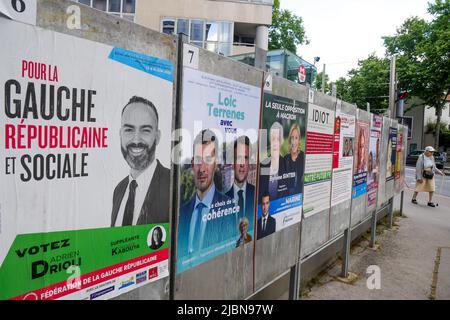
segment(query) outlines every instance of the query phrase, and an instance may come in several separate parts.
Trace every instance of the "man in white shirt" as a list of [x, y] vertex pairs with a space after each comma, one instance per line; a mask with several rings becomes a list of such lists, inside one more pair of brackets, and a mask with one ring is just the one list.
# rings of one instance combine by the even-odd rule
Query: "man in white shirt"
[[114, 190], [111, 226], [127, 226], [140, 224], [163, 223], [169, 222], [169, 203], [170, 171], [162, 166], [159, 161], [155, 159], [155, 151], [160, 139], [161, 133], [158, 127], [159, 118], [157, 110], [153, 103], [143, 98], [134, 95], [122, 110], [122, 114], [120, 135], [121, 139], [121, 150], [124, 158], [130, 167], [129, 175], [122, 180]]

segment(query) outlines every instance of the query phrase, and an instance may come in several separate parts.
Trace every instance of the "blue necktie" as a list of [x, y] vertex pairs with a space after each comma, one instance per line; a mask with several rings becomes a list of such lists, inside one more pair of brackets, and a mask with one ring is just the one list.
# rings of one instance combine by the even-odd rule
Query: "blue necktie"
[[193, 238], [193, 243], [192, 247], [193, 251], [195, 251], [201, 249], [199, 246], [200, 246], [201, 241], [201, 232], [202, 216], [202, 212], [205, 207], [206, 209], [206, 205], [201, 202], [197, 204], [196, 209], [197, 216], [196, 217], [194, 233]]

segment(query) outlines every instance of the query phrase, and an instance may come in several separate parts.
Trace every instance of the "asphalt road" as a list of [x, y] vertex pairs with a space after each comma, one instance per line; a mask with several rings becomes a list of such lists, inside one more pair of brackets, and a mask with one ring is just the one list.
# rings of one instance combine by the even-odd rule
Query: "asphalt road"
[[[436, 178], [436, 194], [444, 195], [445, 196], [450, 197], [450, 176], [445, 176], [443, 177], [438, 174], [437, 174], [435, 180]], [[409, 167], [407, 166], [405, 171], [406, 175], [406, 183], [409, 188], [414, 189], [415, 185], [415, 167]], [[444, 179], [444, 181], [441, 180]]]

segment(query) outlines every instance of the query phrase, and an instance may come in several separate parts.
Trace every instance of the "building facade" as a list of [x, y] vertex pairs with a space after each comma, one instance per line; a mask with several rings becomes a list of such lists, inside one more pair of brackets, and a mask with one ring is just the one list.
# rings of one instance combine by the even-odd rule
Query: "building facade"
[[[410, 133], [408, 137], [408, 153], [409, 153], [415, 150], [422, 150], [427, 146], [434, 146], [435, 138], [433, 134], [432, 129], [437, 119], [434, 108], [430, 108], [426, 106], [418, 99], [413, 97], [408, 103], [405, 103], [404, 124], [408, 125]], [[450, 130], [450, 98], [448, 98], [446, 105], [442, 112], [441, 119], [441, 123], [445, 124]], [[444, 150], [448, 152], [450, 146], [443, 146]]]
[[163, 1], [157, 0], [76, 0], [80, 3], [135, 22], [151, 29], [170, 34], [183, 33], [187, 35], [191, 43], [198, 46], [225, 56], [254, 52], [256, 47], [268, 50], [268, 28], [272, 22], [272, 12], [273, 0], [167, 0]]
[[[306, 61], [294, 53], [284, 49], [279, 49], [277, 50], [272, 50], [267, 52], [267, 56], [265, 69], [272, 74], [292, 81], [297, 83], [301, 83], [310, 87], [313, 85], [317, 72], [317, 68], [312, 64]], [[255, 53], [247, 53], [232, 56], [233, 59], [252, 66], [255, 66]], [[304, 82], [299, 82], [299, 67], [304, 66], [306, 73], [306, 78]]]

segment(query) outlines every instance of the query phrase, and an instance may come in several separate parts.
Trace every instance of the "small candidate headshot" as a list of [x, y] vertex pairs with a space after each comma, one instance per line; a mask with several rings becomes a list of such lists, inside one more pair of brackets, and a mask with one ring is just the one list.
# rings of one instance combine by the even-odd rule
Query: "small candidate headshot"
[[346, 157], [349, 155], [349, 140], [346, 138], [344, 138], [344, 145], [343, 152], [343, 156]]
[[252, 237], [251, 236], [248, 232], [249, 224], [249, 220], [245, 217], [244, 217], [240, 219], [239, 224], [239, 230], [240, 236], [236, 243], [236, 248], [252, 241]]
[[152, 232], [150, 246], [148, 247], [154, 250], [158, 249], [164, 244], [163, 239], [163, 232], [161, 228], [161, 227], [158, 226], [154, 228]]
[[347, 156], [353, 156], [353, 138], [348, 138], [348, 147]]
[[134, 95], [122, 109], [120, 135], [120, 146], [123, 157], [130, 169], [128, 175], [115, 187], [113, 198], [113, 207], [111, 219], [111, 226], [126, 226], [140, 224], [169, 222], [169, 195], [170, 171], [166, 168], [156, 159], [156, 149], [159, 143], [161, 135], [159, 127], [159, 115], [156, 107], [151, 101]]
[[264, 192], [262, 195], [261, 204], [262, 216], [258, 219], [257, 226], [257, 240], [261, 239], [275, 232], [276, 230], [276, 220], [270, 216], [269, 210], [270, 206], [270, 196], [268, 192]]

